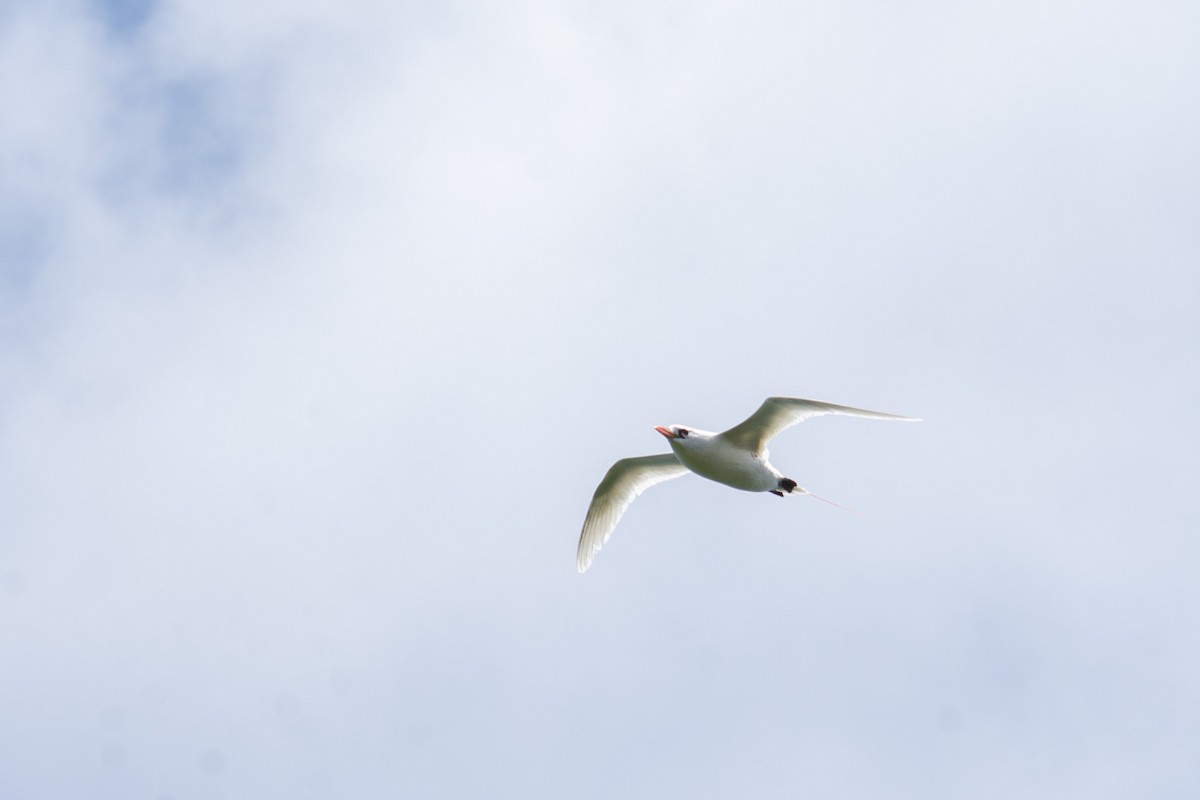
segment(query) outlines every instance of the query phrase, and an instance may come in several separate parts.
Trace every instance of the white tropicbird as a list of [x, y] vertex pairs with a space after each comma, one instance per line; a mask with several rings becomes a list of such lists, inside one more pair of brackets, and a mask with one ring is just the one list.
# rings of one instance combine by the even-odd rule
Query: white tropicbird
[[786, 494], [805, 494], [825, 500], [798, 486], [770, 463], [766, 444], [778, 433], [811, 417], [834, 414], [904, 421], [919, 421], [914, 418], [800, 398], [770, 397], [749, 418], [720, 434], [680, 425], [658, 426], [654, 429], [668, 439], [673, 453], [620, 459], [610, 468], [596, 490], [587, 513], [578, 545], [577, 566], [580, 574], [588, 569], [596, 554], [608, 540], [628, 506], [648, 487], [690, 472], [737, 489], [754, 492], [769, 492], [780, 497]]

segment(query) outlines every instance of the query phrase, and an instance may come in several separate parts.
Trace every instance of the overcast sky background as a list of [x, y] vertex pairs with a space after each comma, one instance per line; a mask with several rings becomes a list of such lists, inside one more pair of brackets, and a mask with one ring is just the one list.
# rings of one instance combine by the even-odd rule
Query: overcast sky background
[[[1195, 797], [1200, 790], [1200, 514], [1196, 505], [1200, 320], [1200, 12], [1192, 2], [457, 3], [11, 0], [0, 6], [0, 572], [0, 796], [7, 798], [781, 797], [926, 798]], [[635, 503], [587, 576], [574, 572], [576, 538], [593, 489], [614, 459], [666, 450], [653, 425], [680, 422], [718, 431], [743, 419], [769, 394], [807, 396], [924, 418], [917, 426], [828, 416], [789, 431], [772, 445], [773, 462], [802, 485], [864, 513], [729, 490], [691, 476], [657, 487]]]

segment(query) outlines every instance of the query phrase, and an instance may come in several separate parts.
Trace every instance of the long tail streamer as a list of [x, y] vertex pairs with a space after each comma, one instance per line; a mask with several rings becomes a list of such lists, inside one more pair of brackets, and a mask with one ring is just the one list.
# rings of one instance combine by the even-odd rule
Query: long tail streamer
[[822, 501], [835, 507], [862, 517], [862, 513], [850, 508], [846, 507], [828, 499], [815, 494], [810, 491], [805, 490], [805, 493], [814, 498]]

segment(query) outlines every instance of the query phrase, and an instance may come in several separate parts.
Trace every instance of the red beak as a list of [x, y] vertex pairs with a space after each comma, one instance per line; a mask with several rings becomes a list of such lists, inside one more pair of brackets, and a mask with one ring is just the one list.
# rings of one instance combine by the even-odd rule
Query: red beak
[[669, 439], [677, 438], [675, 433], [674, 433], [669, 429], [664, 426], [656, 426], [655, 430], [664, 436]]

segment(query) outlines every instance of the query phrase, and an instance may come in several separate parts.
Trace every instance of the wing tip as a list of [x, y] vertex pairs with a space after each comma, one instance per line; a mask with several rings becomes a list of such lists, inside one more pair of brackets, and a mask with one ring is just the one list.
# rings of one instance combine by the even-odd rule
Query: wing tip
[[584, 574], [591, 566], [599, 549], [594, 546], [590, 546], [581, 540], [577, 553], [576, 564], [578, 574]]

